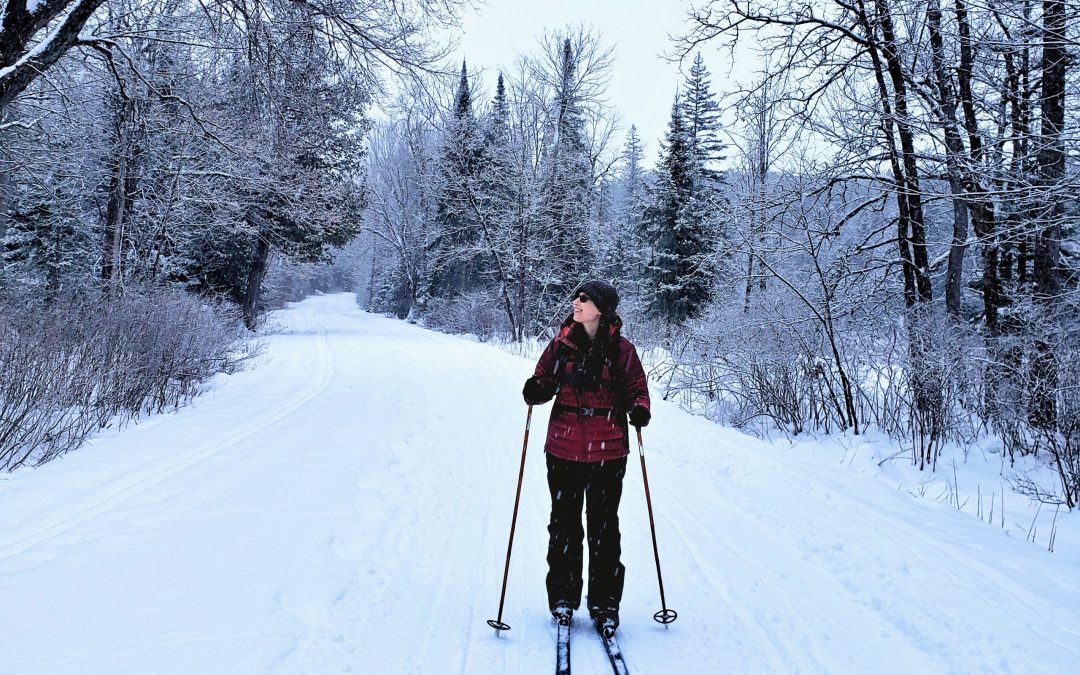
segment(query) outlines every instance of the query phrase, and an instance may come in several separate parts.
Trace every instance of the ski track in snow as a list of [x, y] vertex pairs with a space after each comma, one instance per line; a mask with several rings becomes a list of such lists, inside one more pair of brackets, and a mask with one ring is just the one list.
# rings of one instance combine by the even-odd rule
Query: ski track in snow
[[144, 470], [118, 477], [113, 483], [101, 486], [79, 503], [74, 505], [71, 513], [62, 515], [57, 521], [46, 524], [43, 528], [20, 534], [15, 541], [0, 548], [0, 561], [25, 552], [36, 545], [69, 532], [84, 525], [97, 517], [108, 513], [125, 501], [148, 491], [167, 479], [249, 438], [286, 418], [314, 399], [326, 389], [333, 370], [329, 360], [325, 328], [318, 329], [316, 372], [309, 384], [282, 407], [264, 415], [219, 439], [207, 443], [193, 452], [187, 453], [176, 462], [163, 466], [148, 465]]
[[[496, 349], [358, 311], [350, 294], [314, 297], [276, 314], [282, 330], [268, 336], [260, 366], [215, 381], [209, 392], [174, 414], [157, 416], [121, 432], [103, 432], [75, 454], [0, 481], [0, 619], [5, 626], [0, 673], [551, 673], [556, 630], [544, 594], [548, 501], [542, 454], [549, 406], [535, 408], [503, 618], [513, 629], [497, 637], [485, 619], [496, 618], [525, 420], [519, 390], [534, 364]], [[1074, 671], [1080, 652], [1080, 565], [937, 504], [912, 500], [863, 475], [848, 473], [688, 415], [659, 400], [644, 436], [667, 600], [680, 619], [666, 628], [650, 618], [660, 605], [639, 464], [632, 450], [620, 513], [627, 578], [619, 640], [632, 673], [1057, 673]], [[573, 623], [572, 663], [578, 675], [611, 671], [583, 604]]]

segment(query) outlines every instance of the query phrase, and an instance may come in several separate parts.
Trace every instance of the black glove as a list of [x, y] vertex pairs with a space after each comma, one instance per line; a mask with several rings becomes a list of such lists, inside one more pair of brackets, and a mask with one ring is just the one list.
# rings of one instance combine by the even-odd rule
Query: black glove
[[554, 376], [533, 376], [526, 381], [522, 392], [525, 402], [529, 405], [537, 405], [545, 403], [551, 400], [555, 396], [556, 382]]
[[649, 410], [643, 406], [639, 405], [635, 405], [629, 414], [629, 423], [633, 426], [639, 428], [647, 426], [651, 418], [651, 414]]

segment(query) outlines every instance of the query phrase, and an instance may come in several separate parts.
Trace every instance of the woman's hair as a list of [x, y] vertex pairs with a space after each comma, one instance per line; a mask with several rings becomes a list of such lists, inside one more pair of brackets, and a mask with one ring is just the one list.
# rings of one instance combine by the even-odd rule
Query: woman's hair
[[[591, 347], [587, 350], [585, 360], [583, 364], [584, 374], [583, 388], [587, 390], [594, 390], [599, 386], [604, 366], [608, 365], [610, 374], [613, 380], [617, 377], [618, 367], [619, 341], [621, 321], [616, 316], [601, 315], [596, 334], [592, 340]], [[576, 329], [584, 332], [584, 327], [574, 322], [572, 312], [563, 325], [570, 325], [572, 333]]]

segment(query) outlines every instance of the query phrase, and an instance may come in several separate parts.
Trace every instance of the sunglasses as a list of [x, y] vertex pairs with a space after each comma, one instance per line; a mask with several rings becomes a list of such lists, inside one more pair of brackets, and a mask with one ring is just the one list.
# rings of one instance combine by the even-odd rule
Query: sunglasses
[[590, 296], [582, 292], [571, 299], [573, 300], [577, 300], [583, 303], [587, 303], [591, 301]]

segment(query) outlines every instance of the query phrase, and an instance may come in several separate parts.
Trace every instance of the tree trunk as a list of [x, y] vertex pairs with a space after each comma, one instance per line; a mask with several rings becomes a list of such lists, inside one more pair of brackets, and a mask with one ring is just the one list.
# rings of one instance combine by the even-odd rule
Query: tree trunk
[[[759, 209], [764, 209], [764, 201], [763, 188], [758, 184], [752, 186], [751, 190], [757, 200], [757, 204], [751, 206], [749, 217], [749, 230], [746, 243], [749, 248], [747, 263], [744, 293], [743, 311], [744, 315], [749, 313], [754, 282], [755, 257], [761, 255], [754, 250], [759, 242], [765, 219]], [[762, 291], [765, 291], [765, 275], [761, 274]], [[755, 181], [760, 177], [754, 176]]]
[[[1061, 288], [1060, 251], [1062, 206], [1060, 181], [1065, 175], [1065, 152], [1062, 132], [1064, 128], [1067, 54], [1066, 43], [1066, 10], [1064, 0], [1044, 0], [1043, 5], [1041, 126], [1039, 136], [1037, 202], [1042, 205], [1038, 212], [1033, 254], [1034, 297], [1048, 323], [1055, 314]], [[1057, 357], [1047, 336], [1041, 334], [1036, 343], [1032, 366], [1032, 394], [1029, 418], [1038, 428], [1054, 428], [1057, 420], [1056, 395], [1058, 387], [1058, 370]]]
[[258, 309], [261, 293], [261, 287], [268, 268], [270, 244], [267, 238], [263, 236], [259, 236], [256, 243], [253, 260], [249, 272], [243, 307], [243, 319], [246, 327], [251, 330], [255, 329], [258, 313]]
[[962, 277], [968, 231], [968, 209], [962, 194], [962, 185], [950, 175], [949, 183], [953, 196], [953, 224], [946, 276], [945, 293], [946, 308], [950, 315], [959, 318], [962, 302]]
[[[11, 211], [12, 207], [11, 198], [13, 183], [11, 171], [0, 171], [0, 272], [3, 268], [3, 257], [6, 250], [5, 243], [8, 231]], [[4, 166], [12, 166], [11, 155], [5, 144], [0, 144], [0, 163]], [[0, 124], [6, 122], [10, 116], [10, 110], [0, 109]], [[3, 284], [4, 275], [0, 273], [0, 285]]]
[[[987, 341], [991, 357], [988, 368], [985, 406], [989, 417], [996, 428], [1004, 432], [1013, 427], [1023, 412], [1021, 375], [1024, 371], [1024, 350], [1018, 336], [1022, 329], [1019, 313], [996, 311], [1012, 306], [1024, 291], [1027, 276], [1020, 269], [1026, 254], [1023, 243], [1027, 224], [1021, 208], [1012, 208], [1004, 211], [1000, 232], [994, 241], [980, 231], [977, 216], [974, 224], [982, 245], [984, 267], [996, 261], [997, 272], [993, 278], [997, 285], [996, 289], [984, 281], [985, 287]], [[1030, 128], [1031, 115], [1027, 98], [1030, 56], [1030, 49], [1025, 40], [1012, 49], [1005, 49], [1002, 53], [1005, 70], [1001, 98], [1007, 109], [1007, 125], [1012, 141], [1011, 160], [1005, 177], [996, 183], [997, 191], [1020, 204], [1027, 189], [1028, 139], [1035, 135]], [[991, 313], [990, 294], [994, 289], [998, 294]], [[1010, 444], [1010, 457], [1015, 444]]]
[[367, 290], [367, 298], [364, 307], [366, 310], [371, 311], [373, 302], [375, 295], [375, 289], [377, 278], [378, 260], [377, 253], [377, 242], [372, 242], [371, 251], [372, 258], [370, 272]]
[[[755, 111], [755, 143], [757, 147], [753, 148], [752, 163], [750, 174], [752, 179], [751, 192], [756, 202], [750, 209], [750, 231], [746, 242], [750, 248], [747, 264], [747, 275], [744, 293], [744, 314], [749, 312], [751, 294], [753, 287], [754, 273], [755, 245], [762, 242], [763, 234], [767, 220], [766, 207], [766, 190], [771, 161], [769, 150], [769, 125], [766, 94], [761, 97], [756, 103], [759, 109]], [[766, 290], [766, 275], [762, 274], [759, 283], [762, 293]], [[766, 88], [767, 83], [761, 85]]]
[[892, 96], [895, 113], [893, 120], [900, 143], [900, 160], [904, 169], [898, 176], [898, 186], [906, 202], [906, 216], [910, 230], [911, 262], [918, 302], [929, 302], [932, 298], [925, 234], [925, 225], [913, 132], [910, 125], [906, 79], [894, 30], [890, 10], [885, 0], [875, 0], [876, 18], [882, 32], [881, 49], [892, 86]]
[[[972, 224], [979, 242], [983, 268], [983, 288], [984, 322], [989, 336], [999, 335], [998, 316], [1002, 300], [1002, 292], [999, 274], [999, 243], [993, 202], [986, 197], [979, 177], [970, 168], [965, 175], [966, 189], [969, 195], [969, 208]], [[983, 160], [984, 152], [976, 114], [972, 86], [974, 62], [970, 24], [964, 0], [955, 0], [955, 9], [960, 41], [960, 62], [957, 71], [957, 81], [965, 128], [967, 132], [972, 166], [976, 166]]]
[[102, 258], [101, 277], [110, 296], [115, 298], [119, 293], [122, 274], [122, 258], [125, 222], [130, 206], [135, 185], [135, 176], [133, 171], [135, 106], [132, 100], [116, 94], [114, 99], [116, 140], [102, 243]]
[[957, 106], [952, 90], [951, 82], [946, 71], [944, 42], [941, 31], [942, 14], [938, 0], [928, 0], [926, 13], [931, 49], [931, 60], [937, 98], [937, 111], [944, 134], [947, 174], [952, 196], [953, 214], [953, 229], [947, 267], [945, 295], [947, 311], [954, 316], [959, 316], [961, 309], [963, 268], [968, 232], [968, 219], [967, 191], [964, 181], [962, 160], [966, 154], [956, 120]]
[[859, 19], [866, 36], [882, 109], [881, 123], [888, 147], [895, 187], [898, 211], [897, 226], [897, 242], [902, 264], [908, 338], [909, 372], [914, 417], [912, 433], [916, 435], [923, 450], [920, 454], [920, 468], [936, 459], [936, 455], [927, 456], [939, 441], [942, 399], [940, 377], [928, 371], [927, 354], [933, 346], [927, 333], [925, 315], [932, 297], [921, 194], [913, 133], [908, 110], [907, 81], [887, 0], [874, 0], [874, 14], [872, 18], [867, 14], [864, 0], [858, 0]]
[[[903, 275], [905, 304], [909, 308], [932, 297], [928, 273], [928, 262], [925, 244], [925, 232], [912, 133], [908, 123], [906, 85], [893, 34], [891, 19], [883, 0], [875, 0], [875, 14], [872, 18], [867, 12], [863, 0], [857, 0], [858, 17], [865, 34], [881, 105], [881, 126], [888, 149], [889, 161], [892, 170], [898, 210], [897, 225], [897, 242]], [[897, 135], [901, 141], [897, 147]]]

